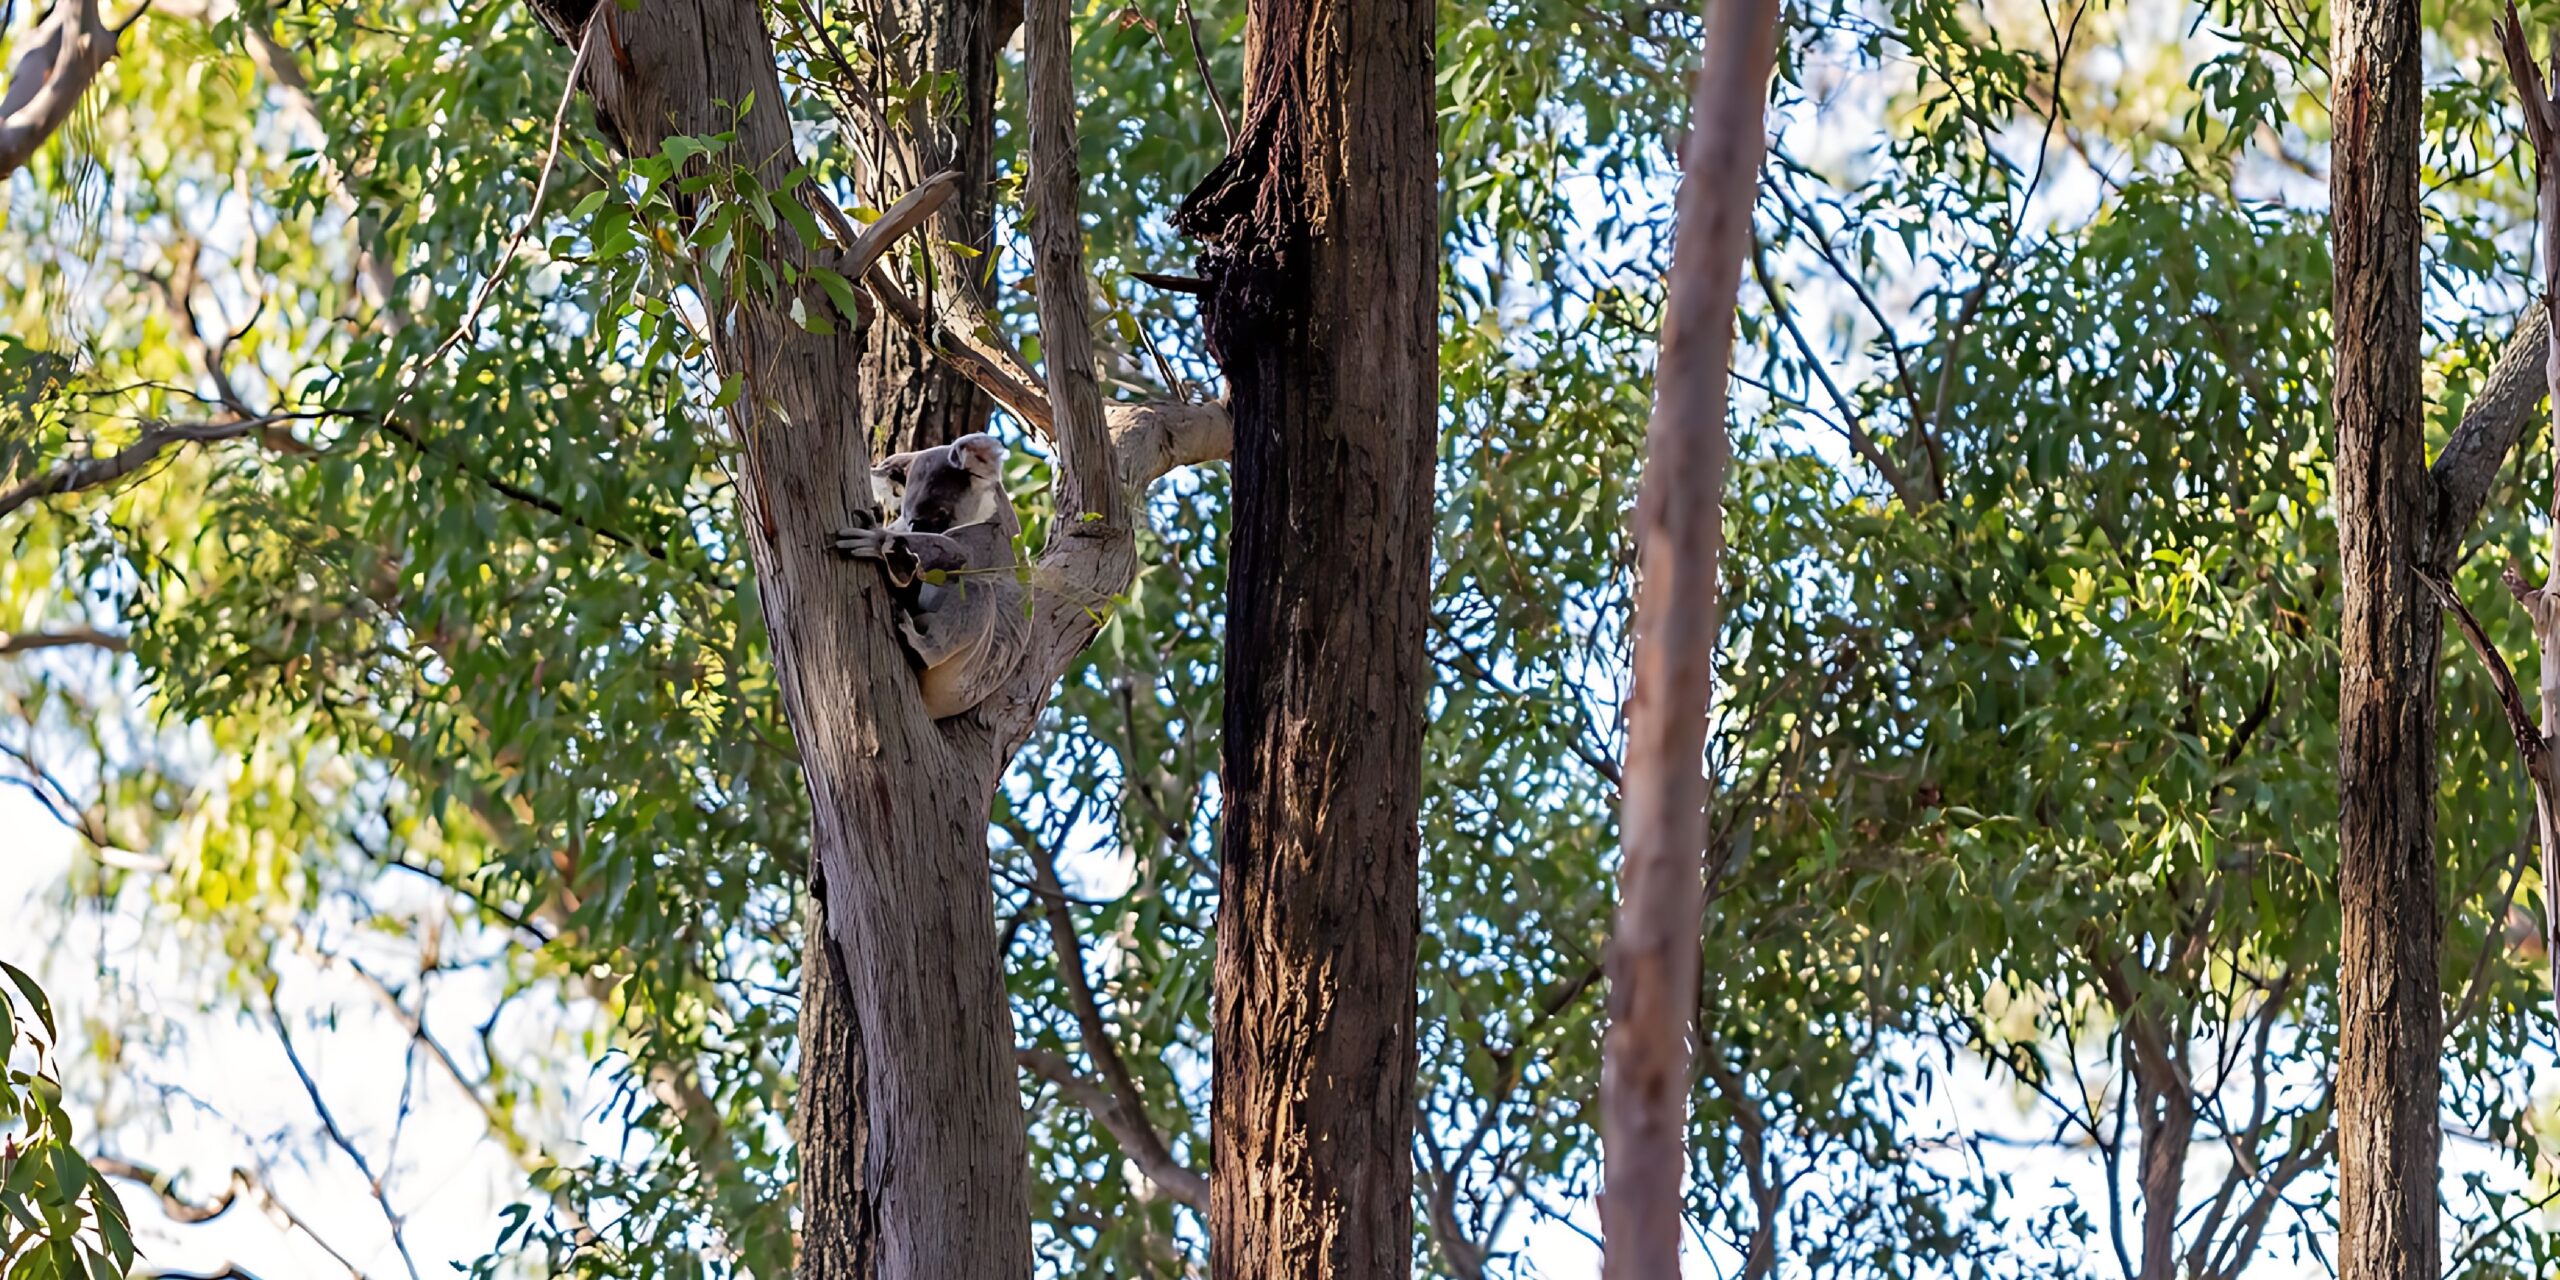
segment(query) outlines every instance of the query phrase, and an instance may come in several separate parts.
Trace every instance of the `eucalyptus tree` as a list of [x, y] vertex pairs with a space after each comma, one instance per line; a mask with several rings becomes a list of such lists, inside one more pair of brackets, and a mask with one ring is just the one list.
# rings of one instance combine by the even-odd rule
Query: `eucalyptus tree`
[[[253, 425], [218, 440], [158, 435], [147, 465], [0, 514], [8, 762], [82, 840], [52, 963], [163, 984], [174, 1005], [94, 1005], [61, 1069], [86, 1148], [161, 1177], [123, 1184], [148, 1260], [188, 1239], [154, 1186], [195, 1212], [222, 1205], [228, 1166], [183, 1167], [159, 1126], [196, 1124], [183, 1041], [211, 1020], [311, 1044], [374, 1021], [523, 1207], [461, 1245], [483, 1266], [622, 1276], [790, 1271], [811, 1091], [801, 1056], [808, 808], [734, 504], [727, 381], [688, 298], [722, 208], [755, 228], [720, 263], [754, 261], [763, 220], [696, 155], [614, 154], [572, 102], [541, 213], [529, 212], [574, 58], [519, 5], [240, 8], [154, 4], [57, 137], [7, 187], [5, 484], [141, 443], [153, 426]], [[1760, 1240], [1787, 1274], [2139, 1273], [2160, 1239], [2197, 1275], [2331, 1249], [2337, 1025], [2336, 560], [2328, 439], [2327, 40], [2287, 6], [2216, 6], [2191, 44], [2143, 25], [2156, 11], [1921, 4], [1789, 12], [1741, 335], [1719, 696], [1690, 1216], [1711, 1264], [1739, 1272]], [[1541, 0], [1439, 10], [1441, 387], [1421, 852], [1413, 1256], [1448, 1276], [1527, 1275], [1591, 1224], [1598, 967], [1614, 864], [1631, 507], [1696, 14]], [[1042, 1274], [1175, 1274], [1206, 1264], [1221, 702], [1229, 474], [1213, 467], [1162, 482], [1131, 513], [1138, 569], [998, 786], [989, 859], [1028, 1137], [1030, 1248]], [[964, 79], [906, 24], [983, 21], [993, 103], [987, 238], [946, 220], [879, 268], [943, 334], [930, 358], [1041, 363], [1025, 238], [1024, 95], [1003, 12], [788, 4], [771, 11], [779, 100], [808, 175], [857, 227], [953, 158], [877, 159], [878, 115], [956, 139]], [[1192, 294], [1164, 288], [1198, 247], [1164, 218], [1226, 152], [1243, 70], [1242, 5], [1145, 3], [1075, 17], [1084, 242], [1106, 398], [1208, 400], [1219, 382]], [[2512, 742], [2475, 668], [2443, 673], [2444, 1112], [2472, 1178], [2447, 1181], [2449, 1266], [2479, 1276], [2541, 1264], [2518, 1063], [2550, 1049], [2531, 964], [2508, 947], [2509, 915], [2537, 910]], [[2500, 352], [2528, 297], [2500, 244], [2525, 211], [2483, 18], [2458, 6], [2426, 53], [2430, 440], [2539, 394]], [[2494, 594], [2493, 549], [2525, 546], [2517, 479], [2485, 464], [2481, 526], [2447, 561], [2458, 595]], [[421, 1208], [391, 1110], [345, 1115], [354, 1086], [323, 1083], [399, 1215]], [[286, 1209], [316, 1193], [277, 1145], [235, 1159]], [[305, 1225], [397, 1269], [382, 1213]], [[185, 971], [82, 945], [91, 922], [165, 941]], [[327, 1176], [361, 1180], [313, 1112], [284, 1141]], [[1018, 490], [1049, 511], [1036, 433], [1015, 415]], [[864, 359], [921, 341], [882, 295]], [[883, 443], [910, 425], [867, 386], [858, 424]], [[2483, 609], [2490, 640], [2522, 653], [2518, 619]]]

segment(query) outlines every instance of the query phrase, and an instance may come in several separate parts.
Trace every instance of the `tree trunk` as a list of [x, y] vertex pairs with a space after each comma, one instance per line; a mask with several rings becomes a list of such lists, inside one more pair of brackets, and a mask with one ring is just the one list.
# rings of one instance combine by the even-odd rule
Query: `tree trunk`
[[867, 1065], [852, 994], [838, 950], [828, 943], [823, 865], [813, 849], [805, 913], [798, 1092], [794, 1108], [801, 1214], [796, 1280], [873, 1280], [877, 1273], [875, 1243], [878, 1227], [873, 1217], [866, 1165], [869, 1143], [865, 1090]]
[[1207, 340], [1227, 375], [1236, 438], [1226, 641], [1221, 902], [1218, 925], [1210, 1237], [1213, 1275], [1224, 1280], [1403, 1276], [1410, 1269], [1420, 785], [1436, 444], [1438, 268], [1432, 5], [1426, 0], [1250, 0], [1245, 121], [1233, 150], [1184, 204], [1176, 222], [1205, 241]]
[[2186, 1163], [2195, 1135], [2196, 1115], [2193, 1095], [2174, 1065], [2165, 1059], [2148, 1068], [2140, 1061], [2145, 1049], [2134, 1049], [2140, 1136], [2140, 1179], [2143, 1213], [2139, 1280], [2176, 1280], [2179, 1255], [2177, 1236]]
[[1707, 790], [1703, 761], [1718, 625], [1722, 530], [1721, 498], [1729, 456], [1727, 375], [1742, 257], [1750, 239], [1758, 169], [1765, 149], [1764, 106], [1774, 53], [1777, 0], [1721, 0], [1695, 86], [1647, 448], [1635, 533], [1641, 555], [1624, 783], [1620, 899], [1609, 951], [1609, 1016], [1602, 1086], [1605, 1179], [1600, 1204], [1607, 1280], [1679, 1280], [1692, 1041], [1698, 998]]
[[2438, 1261], [2439, 930], [2433, 824], [2439, 612], [2416, 574], [2426, 557], [2436, 494], [2426, 469], [2422, 383], [2418, 151], [2421, 99], [2417, 0], [2344, 0], [2336, 10], [2332, 114], [2335, 124], [2332, 177], [2337, 521], [2344, 592], [2341, 628], [2340, 773], [2341, 1022], [2336, 1100], [2340, 1127], [2339, 1274], [2343, 1280], [2435, 1280]]
[[[984, 308], [994, 293], [983, 265], [993, 263], [992, 200], [998, 52], [1020, 20], [1021, 0], [889, 0], [876, 9], [891, 48], [916, 50], [920, 64], [895, 69], [909, 84], [949, 77], [953, 93], [918, 96], [912, 117], [879, 144], [890, 171], [871, 175], [872, 199], [882, 207], [928, 175], [947, 170], [960, 174], [957, 190], [928, 225], [933, 291], [964, 290]], [[800, 1280], [873, 1280], [876, 1265], [864, 1163], [869, 1146], [861, 1032], [841, 963], [830, 948], [812, 946], [803, 959], [797, 1146], [800, 1160], [801, 1246], [796, 1273]], [[862, 357], [859, 392], [873, 449], [883, 455], [939, 445], [985, 428], [993, 401], [965, 377], [931, 355], [920, 338], [898, 326], [875, 324]], [[822, 869], [813, 853], [804, 937], [814, 940], [828, 936]], [[969, 245], [985, 255], [973, 262], [946, 247], [946, 241]], [[928, 297], [925, 281], [910, 281], [911, 296]]]
[[[891, 633], [877, 569], [830, 555], [829, 535], [872, 507], [858, 393], [865, 335], [841, 317], [833, 335], [809, 334], [790, 318], [791, 292], [765, 296], [733, 274], [716, 282], [715, 357], [748, 388], [727, 413], [738, 447], [738, 496], [777, 674], [813, 804], [813, 883], [825, 896], [824, 929], [810, 944], [834, 949], [827, 990], [850, 998], [818, 1011], [811, 1044], [838, 1057], [815, 1071], [835, 1110], [803, 1119], [815, 1142], [860, 1141], [861, 1148], [804, 1152], [814, 1190], [851, 1219], [814, 1224], [828, 1257], [848, 1259], [849, 1273], [895, 1280], [1020, 1280], [1030, 1272], [1026, 1147], [1013, 1069], [1011, 1022], [989, 906], [985, 806], [1001, 756], [967, 749], [925, 716], [914, 675]], [[733, 126], [727, 103], [750, 101], [734, 148], [714, 160], [751, 165], [770, 192], [796, 164], [771, 45], [759, 8], [736, 0], [658, 0], [639, 8], [536, 6], [565, 38], [587, 42], [585, 82], [605, 131], [629, 154], [654, 154], [671, 134], [711, 135]], [[780, 229], [773, 256], [806, 271], [823, 253]], [[796, 300], [811, 314], [832, 314], [824, 292], [804, 283]]]
[[[930, 175], [947, 170], [960, 174], [957, 190], [927, 227], [932, 295], [946, 297], [958, 290], [982, 310], [994, 301], [992, 206], [998, 54], [1022, 19], [1022, 0], [886, 0], [878, 9], [890, 55], [882, 74], [896, 82], [875, 87], [892, 97], [899, 86], [949, 82], [945, 94], [921, 94], [893, 119], [894, 134], [880, 141], [887, 171], [873, 177], [873, 201], [883, 208]], [[919, 337], [895, 325], [875, 326], [862, 368], [861, 398], [874, 449], [885, 454], [930, 447], [985, 428], [993, 401], [960, 373], [933, 356]], [[927, 301], [926, 281], [908, 279], [910, 296]], [[947, 247], [954, 242], [980, 252], [972, 259]]]

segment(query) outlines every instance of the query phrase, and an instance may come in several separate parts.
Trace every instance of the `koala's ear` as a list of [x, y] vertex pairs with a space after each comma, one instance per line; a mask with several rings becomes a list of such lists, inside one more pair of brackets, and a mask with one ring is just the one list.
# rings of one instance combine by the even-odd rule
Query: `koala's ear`
[[874, 475], [900, 485], [907, 483], [910, 467], [919, 455], [918, 451], [889, 455], [875, 463], [872, 469]]
[[973, 433], [959, 438], [950, 445], [953, 459], [972, 473], [990, 477], [999, 476], [1005, 449], [994, 436], [984, 433]]

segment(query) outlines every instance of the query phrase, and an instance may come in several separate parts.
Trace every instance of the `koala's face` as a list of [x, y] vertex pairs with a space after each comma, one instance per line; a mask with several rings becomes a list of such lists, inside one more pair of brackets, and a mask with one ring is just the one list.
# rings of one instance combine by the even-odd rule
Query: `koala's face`
[[892, 457], [875, 467], [875, 477], [903, 486], [901, 525], [911, 531], [936, 533], [993, 519], [1004, 497], [1000, 470], [1005, 450], [991, 435], [974, 432], [947, 445]]

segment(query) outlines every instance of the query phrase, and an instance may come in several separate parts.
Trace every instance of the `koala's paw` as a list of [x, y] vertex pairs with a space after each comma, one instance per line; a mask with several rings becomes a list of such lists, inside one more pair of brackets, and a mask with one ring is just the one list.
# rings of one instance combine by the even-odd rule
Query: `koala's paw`
[[871, 524], [857, 524], [836, 531], [829, 544], [837, 554], [860, 558], [881, 559], [892, 535]]

